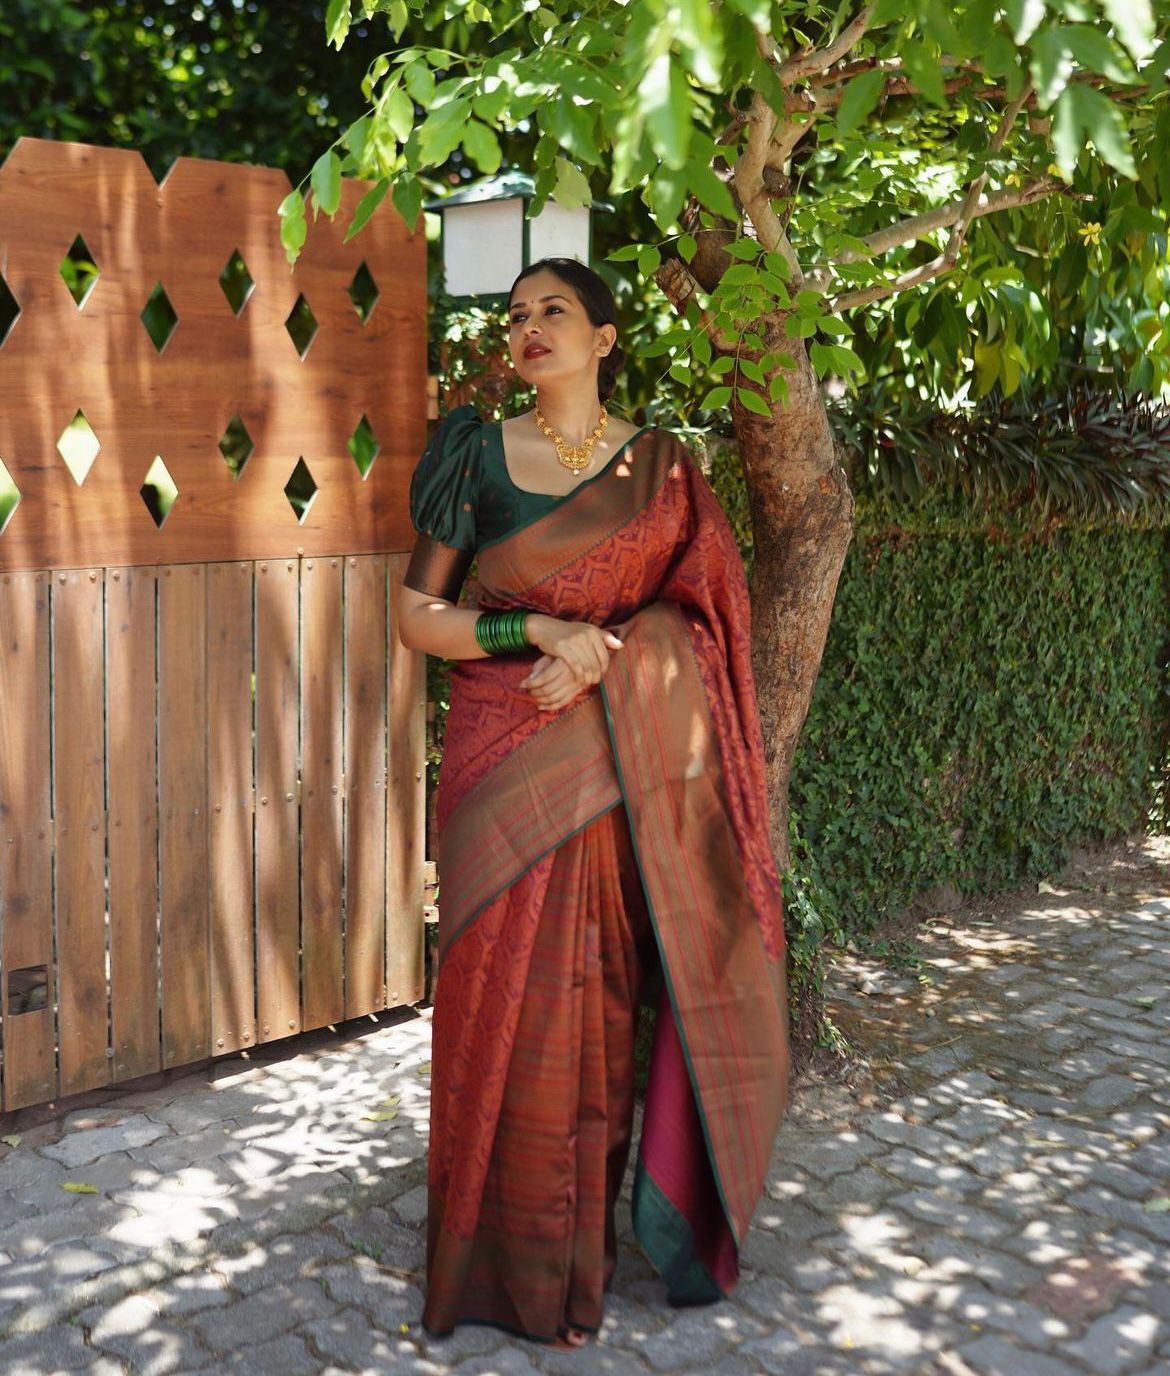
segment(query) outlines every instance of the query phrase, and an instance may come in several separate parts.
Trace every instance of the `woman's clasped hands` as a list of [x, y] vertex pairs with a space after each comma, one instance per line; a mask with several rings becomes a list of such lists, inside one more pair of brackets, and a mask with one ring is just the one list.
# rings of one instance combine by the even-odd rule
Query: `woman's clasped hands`
[[544, 615], [534, 615], [529, 618], [529, 640], [543, 652], [519, 686], [528, 692], [541, 711], [555, 711], [568, 704], [588, 687], [598, 683], [608, 670], [611, 652], [622, 648], [622, 642], [611, 630], [583, 622], [571, 622]]

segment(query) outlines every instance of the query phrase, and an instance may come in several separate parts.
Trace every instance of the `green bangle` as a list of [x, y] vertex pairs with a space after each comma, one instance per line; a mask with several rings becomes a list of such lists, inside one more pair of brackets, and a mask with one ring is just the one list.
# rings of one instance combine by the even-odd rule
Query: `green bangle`
[[487, 654], [511, 653], [531, 648], [531, 644], [525, 633], [526, 610], [521, 608], [503, 612], [481, 612], [474, 625], [477, 643]]

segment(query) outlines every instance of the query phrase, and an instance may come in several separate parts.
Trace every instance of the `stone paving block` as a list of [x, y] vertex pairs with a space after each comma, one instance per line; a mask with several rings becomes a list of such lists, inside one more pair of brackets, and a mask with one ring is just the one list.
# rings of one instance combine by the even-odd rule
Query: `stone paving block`
[[412, 1326], [412, 1336], [416, 1338], [423, 1355], [439, 1365], [456, 1365], [467, 1357], [484, 1355], [497, 1351], [509, 1338], [502, 1330], [486, 1325], [467, 1323], [456, 1326], [452, 1333], [440, 1338], [431, 1337], [417, 1323]]
[[1018, 1293], [1041, 1278], [1041, 1269], [995, 1247], [954, 1237], [945, 1232], [927, 1234], [916, 1240], [928, 1264], [916, 1273], [919, 1279], [947, 1284], [977, 1278], [991, 1289], [1003, 1293]]
[[1114, 1109], [1130, 1101], [1141, 1093], [1142, 1087], [1131, 1078], [1123, 1075], [1111, 1074], [1091, 1081], [1079, 1092], [1078, 1099], [1082, 1105], [1091, 1109]]
[[171, 1279], [142, 1292], [143, 1297], [163, 1316], [175, 1319], [210, 1308], [223, 1306], [235, 1302], [238, 1296], [217, 1273], [206, 1271], [194, 1271]]
[[[530, 1344], [513, 1343], [504, 1346], [491, 1356], [476, 1356], [465, 1360], [455, 1369], [463, 1376], [529, 1376], [537, 1368], [536, 1363], [542, 1349]], [[587, 1358], [591, 1360], [594, 1354], [590, 1351]]]
[[1097, 1376], [1117, 1376], [1138, 1362], [1149, 1358], [1159, 1344], [1170, 1335], [1170, 1325], [1156, 1315], [1133, 1306], [1124, 1306], [1096, 1320], [1079, 1341], [1066, 1343], [1063, 1349], [1079, 1359]]
[[[318, 1376], [322, 1369], [320, 1360], [311, 1353], [303, 1337], [296, 1334], [285, 1334], [258, 1347], [248, 1347], [234, 1353], [218, 1355], [212, 1366], [202, 1368], [197, 1376], [220, 1376], [224, 1372], [240, 1372], [247, 1376]], [[196, 1376], [196, 1373], [184, 1373], [184, 1376]]]
[[926, 1224], [942, 1228], [975, 1242], [983, 1242], [997, 1238], [1009, 1231], [1009, 1223], [966, 1200], [959, 1202], [917, 1189], [895, 1197], [889, 1201], [889, 1208], [901, 1211]]
[[1170, 1244], [1170, 1213], [1153, 1212], [1146, 1210], [1136, 1201], [1118, 1196], [1096, 1186], [1092, 1186], [1069, 1195], [1068, 1203], [1088, 1214], [1111, 1220], [1146, 1233]]
[[0, 1339], [0, 1370], [7, 1376], [47, 1376], [47, 1373], [81, 1371], [87, 1369], [98, 1355], [85, 1346], [84, 1335], [79, 1327], [62, 1323], [32, 1334], [26, 1333]]
[[901, 1180], [960, 1195], [983, 1188], [983, 1181], [952, 1159], [926, 1155], [909, 1148], [895, 1148], [882, 1159], [882, 1168]]
[[1020, 1347], [1000, 1336], [986, 1336], [959, 1348], [959, 1355], [981, 1376], [1080, 1376], [1079, 1371], [1066, 1360], [1052, 1357]]
[[57, 1142], [42, 1147], [43, 1154], [74, 1170], [108, 1154], [146, 1145], [169, 1133], [169, 1127], [140, 1114], [130, 1114], [115, 1125], [70, 1133]]
[[428, 1193], [426, 1185], [422, 1184], [413, 1188], [397, 1198], [394, 1202], [394, 1209], [398, 1216], [408, 1225], [421, 1225], [426, 1221], [428, 1209]]
[[270, 1339], [336, 1313], [338, 1307], [316, 1281], [304, 1280], [269, 1287], [227, 1306], [194, 1314], [187, 1321], [187, 1325], [211, 1350], [222, 1353]]
[[209, 1356], [207, 1350], [198, 1343], [191, 1333], [162, 1320], [156, 1315], [136, 1331], [112, 1333], [99, 1337], [91, 1333], [91, 1345], [117, 1355], [129, 1363], [136, 1376], [167, 1376], [171, 1373], [187, 1373], [205, 1365]]
[[342, 1363], [345, 1371], [353, 1370], [400, 1374], [446, 1373], [452, 1369], [447, 1363], [419, 1355], [411, 1342], [397, 1333], [391, 1334], [372, 1326], [367, 1316], [358, 1309], [339, 1309], [330, 1316], [314, 1320], [303, 1325], [298, 1332], [324, 1357]]
[[1057, 1340], [1069, 1338], [1072, 1332], [1068, 1324], [1048, 1310], [1033, 1305], [1025, 1300], [992, 1292], [977, 1282], [970, 1282], [961, 1286], [947, 1304], [948, 1311], [969, 1327], [995, 1328], [1003, 1331], [1024, 1344], [1038, 1348], [1051, 1348]]
[[366, 1309], [379, 1324], [395, 1328], [404, 1323], [414, 1326], [420, 1321], [423, 1305], [422, 1291], [403, 1276], [384, 1269], [367, 1258], [358, 1256], [346, 1262], [335, 1262], [319, 1269], [316, 1278], [336, 1304]]
[[240, 1147], [231, 1133], [236, 1124], [229, 1122], [215, 1121], [192, 1131], [168, 1136], [148, 1145], [135, 1149], [132, 1153], [133, 1158], [142, 1165], [158, 1173], [172, 1172], [214, 1158], [238, 1151]]
[[304, 1234], [286, 1234], [265, 1240], [241, 1254], [217, 1257], [212, 1263], [214, 1271], [236, 1290], [244, 1294], [251, 1294], [268, 1285], [314, 1276], [325, 1264], [352, 1256], [352, 1247], [331, 1232], [318, 1229]]
[[389, 1214], [379, 1206], [355, 1213], [334, 1216], [333, 1225], [343, 1239], [356, 1249], [363, 1249], [385, 1265], [399, 1269], [416, 1270], [425, 1264], [425, 1242], [419, 1230], [405, 1228], [392, 1220]]
[[881, 1146], [867, 1135], [846, 1130], [831, 1137], [820, 1137], [807, 1145], [804, 1160], [805, 1167], [811, 1174], [825, 1180], [838, 1172], [851, 1169], [859, 1163], [881, 1153]]
[[689, 1363], [705, 1365], [721, 1356], [728, 1348], [746, 1340], [762, 1336], [766, 1330], [764, 1324], [746, 1311], [724, 1301], [714, 1305], [675, 1309], [665, 1328], [636, 1344], [636, 1352], [656, 1371], [677, 1370], [680, 1354], [686, 1353]]
[[75, 1285], [112, 1267], [115, 1263], [111, 1258], [82, 1242], [67, 1241], [45, 1249], [38, 1257], [24, 1258], [5, 1267], [0, 1274], [0, 1308], [32, 1304], [48, 1290], [58, 1287]]

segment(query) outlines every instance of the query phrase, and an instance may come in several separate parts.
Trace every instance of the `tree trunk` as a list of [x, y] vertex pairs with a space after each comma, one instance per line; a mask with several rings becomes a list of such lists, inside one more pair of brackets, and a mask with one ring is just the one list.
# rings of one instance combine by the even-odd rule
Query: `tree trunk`
[[853, 531], [854, 502], [830, 426], [820, 386], [801, 344], [777, 333], [767, 344], [798, 355], [797, 367], [784, 373], [790, 386], [787, 404], [769, 419], [735, 406], [733, 418], [748, 490], [754, 538], [754, 564], [752, 572], [753, 668], [758, 692], [771, 813], [771, 841], [781, 868], [789, 863], [788, 787], [794, 753], [807, 712], [821, 663], [839, 576]]

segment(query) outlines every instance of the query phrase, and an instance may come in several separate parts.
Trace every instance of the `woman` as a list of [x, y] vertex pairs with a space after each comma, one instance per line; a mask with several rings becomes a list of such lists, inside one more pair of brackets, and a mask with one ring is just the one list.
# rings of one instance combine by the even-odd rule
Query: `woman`
[[[426, 449], [411, 481], [411, 515], [419, 535], [400, 598], [402, 643], [455, 661], [437, 806], [441, 913], [433, 1030], [426, 1329], [439, 1336], [463, 1321], [487, 1322], [538, 1340], [576, 1346], [597, 1330], [616, 1261], [614, 1209], [632, 1142], [634, 1024], [639, 999], [656, 985], [658, 1012], [633, 1192], [634, 1232], [678, 1304], [712, 1302], [737, 1283], [738, 1251], [758, 1199], [786, 1096], [788, 1066], [781, 887], [768, 839], [761, 733], [750, 665], [749, 609], [742, 560], [717, 499], [675, 435], [609, 418], [605, 409], [620, 363], [613, 297], [600, 277], [575, 260], [550, 257], [523, 270], [509, 293], [509, 349], [518, 374], [537, 389], [535, 410], [495, 424], [464, 405], [451, 412]], [[482, 593], [477, 610], [455, 605], [473, 556]]]

